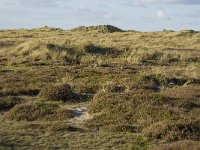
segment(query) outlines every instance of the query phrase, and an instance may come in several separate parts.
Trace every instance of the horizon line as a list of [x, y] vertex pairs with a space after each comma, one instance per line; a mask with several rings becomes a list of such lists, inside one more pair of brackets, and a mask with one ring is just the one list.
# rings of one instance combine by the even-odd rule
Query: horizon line
[[189, 29], [183, 29], [185, 28], [176, 30], [172, 29], [167, 29], [157, 30], [141, 31], [133, 29], [123, 29], [123, 28], [108, 24], [100, 24], [98, 25], [87, 25], [89, 26], [84, 25], [76, 26], [67, 28], [57, 27], [50, 26], [46, 25], [35, 27], [18, 27], [14, 28], [16, 27], [12, 28], [0, 28], [1, 32], [3, 29], [4, 31], [9, 30], [30, 30], [44, 28], [51, 28], [56, 29], [67, 30], [71, 30], [75, 29], [79, 27], [88, 27], [103, 26], [112, 26], [120, 29], [127, 32], [129, 31], [142, 32], [153, 32], [168, 31], [176, 32], [183, 31], [189, 31], [200, 32], [199, 30]]

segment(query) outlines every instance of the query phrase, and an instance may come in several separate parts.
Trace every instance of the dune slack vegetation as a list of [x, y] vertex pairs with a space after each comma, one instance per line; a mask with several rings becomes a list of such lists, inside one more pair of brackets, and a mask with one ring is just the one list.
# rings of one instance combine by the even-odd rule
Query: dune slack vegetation
[[191, 30], [174, 31], [166, 30], [155, 32], [140, 32], [132, 30], [126, 31], [110, 25], [86, 27], [82, 26], [69, 30], [65, 30], [57, 28], [44, 27], [34, 29], [0, 30], [0, 149], [112, 149], [149, 150], [153, 149], [174, 150], [199, 149], [200, 143], [200, 32]]

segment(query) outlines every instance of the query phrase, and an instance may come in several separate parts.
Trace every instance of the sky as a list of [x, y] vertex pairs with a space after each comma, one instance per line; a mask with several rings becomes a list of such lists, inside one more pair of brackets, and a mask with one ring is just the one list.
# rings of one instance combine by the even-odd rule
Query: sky
[[43, 26], [56, 27], [66, 29], [70, 29], [79, 26], [83, 26], [98, 25], [107, 24], [116, 26], [123, 29], [131, 29], [139, 31], [156, 31], [165, 29], [172, 30], [177, 30], [190, 29], [200, 31], [200, 0], [0, 0], [0, 29], [32, 28], [42, 27]]

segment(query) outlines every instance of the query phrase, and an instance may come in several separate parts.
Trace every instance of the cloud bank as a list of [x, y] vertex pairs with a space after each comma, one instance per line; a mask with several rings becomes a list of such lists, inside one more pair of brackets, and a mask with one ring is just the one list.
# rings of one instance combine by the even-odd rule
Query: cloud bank
[[154, 4], [158, 3], [156, 4], [160, 3], [161, 5], [161, 3], [166, 4], [200, 4], [200, 0], [139, 0], [140, 3], [145, 4]]

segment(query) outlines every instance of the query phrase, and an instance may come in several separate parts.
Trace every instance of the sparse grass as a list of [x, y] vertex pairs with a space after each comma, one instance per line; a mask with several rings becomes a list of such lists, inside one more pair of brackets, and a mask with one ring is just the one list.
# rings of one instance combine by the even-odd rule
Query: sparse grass
[[200, 149], [200, 143], [199, 141], [183, 140], [184, 141], [180, 141], [167, 144], [163, 144], [160, 146], [156, 148], [155, 147], [152, 149], [157, 150], [190, 150], [188, 149], [192, 150], [196, 150]]
[[[1, 132], [1, 137], [0, 142], [4, 144], [2, 144], [0, 146], [1, 149], [8, 149], [12, 147], [14, 147], [18, 149], [27, 149], [25, 148], [33, 149], [37, 148], [40, 149], [44, 149], [48, 148], [53, 149], [71, 149], [75, 150], [98, 149], [117, 149], [121, 150], [128, 149], [132, 150], [133, 149], [142, 149], [147, 150], [149, 146], [150, 148], [151, 143], [144, 137], [140, 135], [130, 133], [122, 132], [85, 132], [82, 133], [80, 132], [59, 131], [53, 132], [47, 132], [39, 130], [34, 130], [30, 131], [27, 135], [27, 131], [21, 130], [18, 132], [15, 130], [11, 132], [7, 131], [8, 132]], [[5, 144], [9, 142], [9, 145]], [[28, 147], [27, 145], [32, 145]]]
[[200, 137], [199, 120], [198, 121], [194, 121], [190, 120], [186, 121], [183, 120], [178, 122], [178, 121], [174, 123], [175, 122], [162, 122], [156, 123], [152, 125], [144, 131], [146, 136], [147, 136], [153, 139], [163, 139], [167, 141], [187, 140], [189, 139], [194, 140], [200, 140], [199, 137]]

